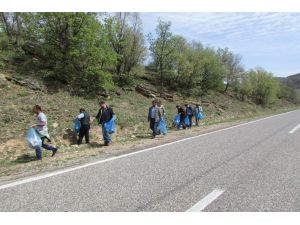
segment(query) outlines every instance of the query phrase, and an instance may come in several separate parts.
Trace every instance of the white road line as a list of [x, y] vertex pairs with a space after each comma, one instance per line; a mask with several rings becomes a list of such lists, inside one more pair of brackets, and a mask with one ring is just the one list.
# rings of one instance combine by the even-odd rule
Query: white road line
[[299, 124], [295, 127], [290, 131], [289, 130], [289, 134], [293, 134], [296, 130], [300, 128], [300, 124]]
[[220, 196], [224, 191], [224, 190], [215, 189], [215, 190], [210, 193], [205, 197], [202, 199], [197, 203], [186, 211], [187, 212], [201, 212], [203, 210], [210, 204]]
[[191, 137], [182, 139], [172, 142], [157, 146], [141, 150], [135, 152], [129, 153], [114, 157], [89, 163], [79, 166], [61, 170], [54, 172], [47, 173], [42, 175], [39, 175], [21, 180], [20, 180], [6, 184], [0, 186], [0, 190], [3, 189], [12, 187], [23, 184], [47, 178], [66, 173], [77, 170], [96, 165], [119, 159], [138, 154], [153, 150], [167, 146], [186, 141], [209, 135], [239, 127], [247, 125], [268, 119], [280, 116], [294, 112], [299, 110], [296, 110], [288, 112], [279, 114], [267, 117], [252, 121], [233, 126], [226, 128], [206, 133]]

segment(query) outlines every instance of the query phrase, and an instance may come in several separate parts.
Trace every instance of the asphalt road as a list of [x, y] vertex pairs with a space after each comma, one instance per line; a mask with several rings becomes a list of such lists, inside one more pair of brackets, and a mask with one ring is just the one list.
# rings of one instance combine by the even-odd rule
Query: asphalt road
[[300, 211], [300, 129], [294, 129], [300, 122], [300, 110], [298, 110], [211, 133], [131, 154], [60, 172], [31, 178], [0, 186], [0, 211], [188, 211]]

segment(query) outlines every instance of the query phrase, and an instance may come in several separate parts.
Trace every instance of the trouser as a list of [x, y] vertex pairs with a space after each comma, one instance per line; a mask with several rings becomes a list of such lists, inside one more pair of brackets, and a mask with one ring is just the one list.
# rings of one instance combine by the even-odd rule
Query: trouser
[[[46, 149], [47, 150], [52, 151], [56, 150], [56, 148], [50, 145], [44, 143], [45, 139], [45, 137], [41, 137], [42, 143], [42, 147]], [[35, 149], [36, 153], [36, 155], [37, 159], [41, 159], [42, 157], [42, 151], [41, 147], [39, 147]]]
[[181, 124], [184, 130], [185, 128], [186, 130], [185, 118], [186, 117], [180, 117], [180, 122], [178, 126], [178, 129], [180, 129]]
[[196, 116], [195, 118], [196, 124], [196, 126], [199, 126], [199, 118], [198, 120]]
[[192, 117], [194, 116], [190, 115], [188, 116], [189, 120], [189, 128], [193, 127], [192, 126]]
[[88, 145], [89, 141], [89, 133], [90, 125], [81, 125], [79, 133], [79, 138], [77, 143], [78, 145], [82, 144], [83, 137], [85, 137], [85, 140]]
[[108, 133], [104, 127], [104, 124], [102, 124], [102, 129], [103, 137], [105, 144], [107, 144], [111, 142], [111, 137], [109, 133]]
[[155, 118], [150, 118], [150, 128], [152, 131], [152, 136], [155, 137], [157, 133], [158, 122], [155, 121]]

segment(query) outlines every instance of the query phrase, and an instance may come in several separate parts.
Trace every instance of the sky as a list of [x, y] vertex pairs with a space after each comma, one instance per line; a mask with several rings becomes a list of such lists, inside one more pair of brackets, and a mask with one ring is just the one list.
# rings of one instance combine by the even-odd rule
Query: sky
[[246, 69], [261, 67], [273, 73], [274, 75], [283, 77], [295, 74], [300, 72], [300, 13], [219, 13], [145, 13], [140, 13], [143, 23], [143, 29], [145, 34], [152, 33], [154, 34], [158, 19], [171, 22], [171, 31], [175, 34], [184, 36], [188, 41], [197, 40], [207, 46], [218, 48], [223, 48], [227, 47], [235, 53], [241, 55], [243, 64]]

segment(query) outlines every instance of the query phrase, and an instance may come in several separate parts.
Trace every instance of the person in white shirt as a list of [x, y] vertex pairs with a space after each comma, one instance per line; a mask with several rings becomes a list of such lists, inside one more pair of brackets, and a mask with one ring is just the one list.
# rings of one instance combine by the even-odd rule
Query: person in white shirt
[[[51, 142], [49, 133], [48, 132], [47, 122], [47, 118], [45, 114], [42, 111], [41, 106], [37, 105], [36, 104], [33, 108], [33, 111], [36, 115], [37, 121], [38, 122], [30, 127], [37, 129], [36, 130], [37, 132], [41, 138], [42, 142], [42, 147], [46, 149], [47, 150], [52, 151], [52, 157], [55, 155], [58, 149], [57, 148], [50, 145], [44, 143], [45, 139], [46, 139], [50, 142]], [[41, 160], [42, 158], [42, 151], [41, 147], [39, 147], [35, 149], [36, 151], [36, 156], [38, 160]]]

